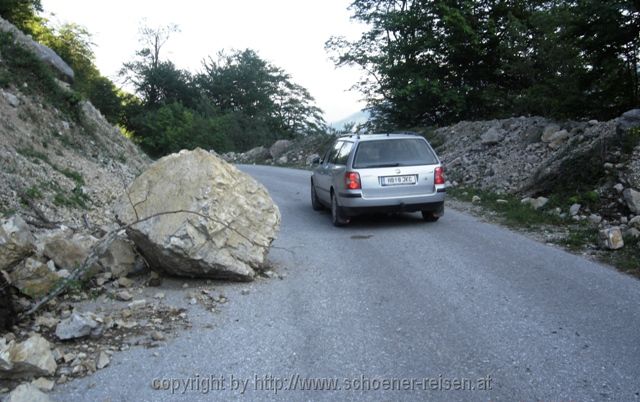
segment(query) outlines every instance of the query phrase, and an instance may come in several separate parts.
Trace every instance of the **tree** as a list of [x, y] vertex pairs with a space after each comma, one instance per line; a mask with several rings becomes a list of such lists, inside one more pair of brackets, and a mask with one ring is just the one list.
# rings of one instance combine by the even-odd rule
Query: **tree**
[[407, 128], [419, 125], [446, 124], [462, 119], [475, 119], [503, 117], [513, 114], [541, 114], [552, 117], [575, 118], [610, 118], [638, 104], [638, 45], [640, 38], [638, 1], [618, 0], [606, 2], [595, 0], [355, 0], [352, 4], [353, 18], [369, 24], [370, 29], [354, 42], [338, 37], [331, 38], [326, 45], [337, 65], [356, 65], [363, 69], [365, 77], [354, 87], [364, 93], [376, 126], [388, 128]]
[[210, 58], [204, 64], [204, 72], [197, 76], [198, 85], [204, 95], [223, 112], [238, 113], [262, 123], [275, 134], [289, 136], [317, 132], [324, 129], [325, 124], [319, 108], [313, 104], [314, 100], [307, 90], [291, 81], [291, 77], [281, 69], [272, 65], [259, 57], [255, 51], [248, 49], [229, 53], [220, 52], [217, 61]]
[[27, 33], [32, 33], [28, 24], [37, 18], [37, 13], [42, 11], [41, 0], [2, 0], [0, 3], [0, 16], [12, 23], [21, 30]]

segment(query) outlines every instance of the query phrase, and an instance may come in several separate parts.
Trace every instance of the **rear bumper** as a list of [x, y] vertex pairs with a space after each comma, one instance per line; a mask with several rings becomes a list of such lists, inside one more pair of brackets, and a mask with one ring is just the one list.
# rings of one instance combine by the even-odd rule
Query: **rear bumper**
[[351, 193], [347, 194], [343, 193], [339, 195], [339, 203], [345, 215], [352, 216], [372, 213], [393, 212], [408, 212], [427, 211], [436, 212], [441, 216], [444, 212], [444, 208], [445, 192], [437, 192], [432, 194], [426, 195], [397, 198], [383, 198], [367, 199], [358, 194]]

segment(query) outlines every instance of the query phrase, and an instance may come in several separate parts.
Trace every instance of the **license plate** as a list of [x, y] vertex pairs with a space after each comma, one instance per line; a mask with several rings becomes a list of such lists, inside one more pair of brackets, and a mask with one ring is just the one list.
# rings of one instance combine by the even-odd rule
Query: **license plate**
[[405, 175], [401, 176], [387, 176], [381, 177], [381, 182], [382, 186], [406, 185], [416, 184], [416, 175]]

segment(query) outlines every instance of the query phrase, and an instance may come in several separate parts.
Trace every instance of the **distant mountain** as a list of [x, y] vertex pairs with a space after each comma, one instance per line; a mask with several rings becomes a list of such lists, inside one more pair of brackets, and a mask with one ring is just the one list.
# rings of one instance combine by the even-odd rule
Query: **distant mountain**
[[360, 125], [366, 123], [370, 117], [370, 113], [366, 111], [362, 110], [355, 113], [345, 118], [335, 122], [330, 123], [330, 127], [338, 131], [344, 129], [345, 125], [351, 123], [355, 123], [356, 125]]

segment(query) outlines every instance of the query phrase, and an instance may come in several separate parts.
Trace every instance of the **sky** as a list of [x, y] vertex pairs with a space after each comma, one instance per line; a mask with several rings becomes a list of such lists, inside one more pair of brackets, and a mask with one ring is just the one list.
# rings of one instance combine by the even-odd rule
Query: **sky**
[[139, 27], [143, 24], [153, 27], [177, 24], [180, 31], [173, 34], [163, 49], [165, 58], [169, 59], [179, 68], [197, 72], [201, 70], [202, 60], [210, 56], [215, 57], [220, 50], [252, 48], [264, 59], [290, 74], [294, 82], [307, 88], [325, 114], [325, 120], [329, 123], [337, 121], [357, 112], [365, 106], [358, 91], [348, 91], [362, 75], [356, 67], [335, 67], [324, 48], [324, 43], [332, 36], [343, 36], [349, 39], [357, 39], [366, 27], [350, 19], [349, 0], [182, 0], [178, 1], [152, 0], [41, 0], [45, 15], [54, 25], [71, 22], [84, 26], [93, 36], [96, 63], [102, 74], [119, 83], [117, 73], [123, 63], [132, 59], [139, 46]]

